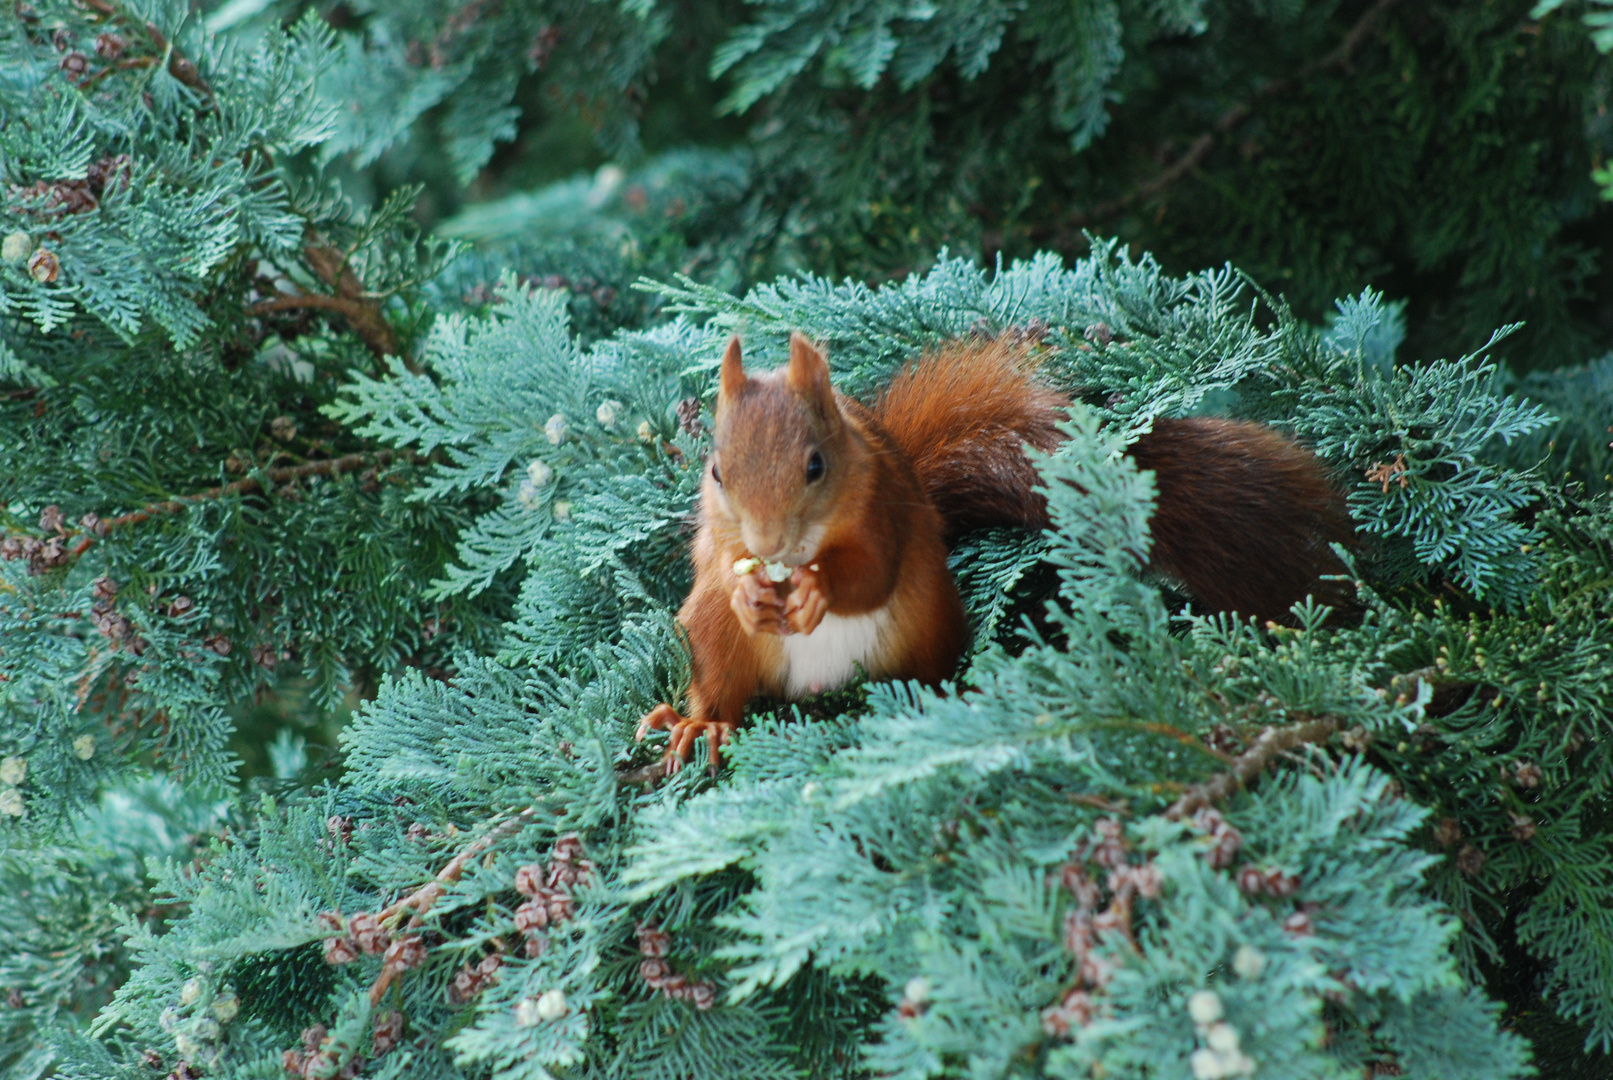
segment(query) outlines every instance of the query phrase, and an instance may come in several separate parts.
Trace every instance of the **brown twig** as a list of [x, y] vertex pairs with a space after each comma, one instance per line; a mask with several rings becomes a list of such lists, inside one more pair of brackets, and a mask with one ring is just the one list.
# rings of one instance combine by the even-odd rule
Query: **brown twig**
[[[250, 477], [195, 494], [148, 504], [140, 509], [120, 516], [100, 520], [94, 532], [84, 531], [67, 553], [69, 559], [76, 560], [92, 547], [98, 538], [116, 529], [141, 523], [159, 515], [177, 513], [197, 503], [262, 490], [264, 481], [257, 477]], [[397, 456], [395, 451], [385, 450], [372, 454], [356, 454], [289, 467], [267, 470], [264, 474], [271, 483], [282, 483], [317, 475], [336, 475], [367, 466], [383, 466]]]
[[[531, 822], [537, 813], [537, 807], [527, 807], [498, 825], [455, 855], [431, 881], [384, 909], [377, 918], [382, 924], [393, 923], [411, 910], [410, 928], [420, 925], [429, 909], [450, 885], [460, 878], [470, 860], [500, 841], [514, 835]], [[368, 993], [372, 1006], [377, 1004], [402, 968], [391, 963], [385, 963]]]
[[465, 847], [430, 881], [405, 897], [388, 906], [378, 916], [383, 924], [397, 918], [404, 912], [413, 909], [415, 913], [413, 922], [421, 919], [449, 885], [457, 881], [470, 860], [494, 844], [520, 831], [536, 816], [538, 808], [534, 806], [523, 809]]
[[418, 374], [422, 370], [401, 348], [395, 331], [382, 312], [378, 298], [367, 293], [350, 264], [348, 255], [329, 245], [310, 242], [303, 248], [304, 260], [320, 281], [334, 290], [334, 294], [306, 293], [278, 296], [250, 306], [247, 310], [248, 315], [260, 316], [279, 312], [312, 309], [324, 310], [342, 315], [354, 331], [378, 359], [390, 355], [399, 357], [409, 371]]
[[332, 476], [370, 466], [382, 467], [397, 457], [397, 451], [383, 450], [372, 454], [359, 453], [299, 465], [266, 470], [261, 477], [249, 477], [194, 494], [148, 504], [140, 509], [114, 518], [103, 519], [102, 526], [108, 530], [139, 524], [157, 515], [177, 513], [199, 503], [263, 490], [265, 479], [274, 485], [314, 476]]
[[1244, 787], [1269, 766], [1278, 755], [1300, 745], [1326, 742], [1338, 729], [1338, 720], [1330, 717], [1265, 728], [1249, 749], [1234, 759], [1230, 769], [1191, 787], [1165, 811], [1165, 818], [1175, 821], [1191, 815], [1200, 808], [1225, 799]]
[[[335, 312], [345, 317], [354, 331], [378, 358], [390, 355], [401, 355], [395, 333], [374, 304], [348, 298], [315, 293], [302, 293], [277, 297], [250, 306], [247, 310], [249, 316], [260, 316], [280, 312], [313, 309]], [[411, 370], [419, 371], [411, 362]]]
[[1101, 203], [1089, 210], [1072, 212], [1054, 227], [1059, 232], [1074, 231], [1112, 217], [1158, 194], [1197, 168], [1224, 136], [1247, 120], [1262, 102], [1288, 92], [1306, 80], [1324, 72], [1347, 67], [1353, 55], [1370, 36], [1384, 12], [1396, 4], [1399, 0], [1377, 0], [1328, 54], [1306, 65], [1293, 75], [1267, 83], [1256, 92], [1252, 100], [1235, 104], [1226, 109], [1208, 131], [1199, 135], [1178, 158], [1153, 177], [1120, 196]]
[[121, 71], [136, 70], [153, 66], [157, 63], [157, 59], [153, 57], [139, 57], [130, 59], [121, 59], [89, 75], [77, 84], [81, 91], [88, 92], [99, 82], [103, 79]]
[[[382, 313], [378, 298], [367, 293], [350, 263], [350, 255], [328, 244], [309, 242], [303, 248], [304, 260], [321, 281], [336, 291], [334, 296], [305, 295], [267, 300], [268, 305], [287, 302], [287, 307], [320, 307], [341, 312], [358, 335], [378, 358], [390, 355], [399, 356], [409, 371], [418, 374], [421, 369], [401, 349], [395, 332]], [[301, 300], [301, 304], [288, 302]]]
[[213, 98], [213, 92], [206, 80], [202, 77], [196, 64], [171, 44], [154, 23], [144, 22], [144, 29], [158, 51], [168, 53], [168, 71], [178, 81], [202, 94], [211, 102]]
[[633, 786], [647, 784], [653, 784], [667, 776], [667, 761], [663, 755], [651, 763], [637, 768], [617, 771], [616, 783], [623, 786]]
[[1070, 792], [1065, 795], [1067, 801], [1075, 804], [1090, 806], [1110, 814], [1125, 817], [1131, 814], [1129, 803], [1124, 800], [1115, 801], [1098, 794], [1082, 792]]

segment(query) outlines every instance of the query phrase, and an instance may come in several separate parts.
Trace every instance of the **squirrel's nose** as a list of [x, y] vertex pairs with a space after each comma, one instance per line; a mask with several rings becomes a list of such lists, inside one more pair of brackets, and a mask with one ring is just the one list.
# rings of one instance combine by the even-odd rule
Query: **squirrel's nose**
[[769, 529], [761, 528], [747, 522], [741, 529], [742, 538], [751, 554], [764, 560], [773, 560], [784, 547], [782, 529], [776, 527]]

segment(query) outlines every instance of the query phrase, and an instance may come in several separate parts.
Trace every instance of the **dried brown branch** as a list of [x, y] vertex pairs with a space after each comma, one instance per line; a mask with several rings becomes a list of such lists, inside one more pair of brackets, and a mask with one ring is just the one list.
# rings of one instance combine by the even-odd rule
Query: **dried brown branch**
[[[247, 478], [191, 495], [151, 503], [135, 511], [116, 517], [98, 520], [93, 531], [83, 531], [67, 554], [69, 559], [76, 560], [92, 547], [98, 538], [116, 529], [142, 523], [156, 516], [180, 512], [198, 503], [263, 490], [264, 482], [259, 476]], [[382, 467], [397, 456], [396, 451], [384, 450], [371, 454], [355, 454], [288, 467], [267, 470], [264, 475], [270, 483], [279, 484], [318, 475], [336, 475], [366, 467]], [[72, 530], [66, 530], [63, 535], [72, 535]]]
[[194, 494], [148, 504], [140, 509], [117, 517], [102, 520], [101, 525], [107, 531], [144, 522], [155, 516], [180, 512], [198, 503], [214, 500], [237, 494], [245, 494], [263, 490], [265, 479], [274, 485], [315, 476], [332, 476], [368, 467], [381, 467], [391, 462], [398, 455], [395, 451], [383, 450], [373, 453], [359, 453], [297, 465], [266, 470], [261, 476], [252, 476]]
[[[379, 360], [387, 356], [398, 356], [410, 372], [418, 374], [422, 369], [401, 347], [395, 331], [382, 312], [380, 297], [366, 292], [348, 261], [347, 255], [327, 245], [310, 243], [304, 246], [304, 259], [320, 281], [335, 290], [334, 294], [306, 292], [277, 296], [249, 306], [246, 314], [259, 317], [276, 313], [312, 309], [327, 311], [342, 315], [355, 333]], [[385, 375], [384, 365], [379, 374]]]
[[[405, 913], [412, 912], [409, 927], [419, 926], [430, 908], [449, 886], [458, 880], [471, 860], [495, 844], [517, 833], [533, 820], [537, 813], [537, 807], [527, 807], [501, 823], [457, 853], [431, 881], [384, 909], [378, 916], [380, 923], [395, 928]], [[377, 1005], [392, 982], [403, 968], [389, 961], [384, 964], [369, 992], [370, 1004]]]
[[525, 808], [501, 823], [457, 853], [431, 881], [384, 909], [379, 916], [381, 923], [394, 923], [406, 911], [414, 910], [413, 922], [418, 922], [447, 888], [459, 879], [470, 860], [500, 841], [518, 832], [533, 820], [539, 810], [536, 806]]
[[1249, 118], [1261, 103], [1287, 93], [1315, 75], [1347, 68], [1354, 54], [1371, 36], [1383, 14], [1399, 0], [1377, 0], [1328, 54], [1304, 66], [1292, 76], [1267, 83], [1248, 101], [1235, 104], [1226, 109], [1209, 130], [1199, 135], [1186, 150], [1160, 172], [1122, 195], [1098, 204], [1090, 209], [1071, 213], [1050, 230], [1062, 234], [1075, 232], [1092, 224], [1111, 218], [1160, 193], [1196, 169], [1225, 136]]
[[1304, 721], [1280, 727], [1268, 727], [1261, 732], [1249, 749], [1234, 759], [1230, 769], [1191, 787], [1165, 811], [1168, 820], [1178, 820], [1191, 815], [1200, 808], [1223, 800], [1245, 787], [1281, 754], [1299, 745], [1324, 743], [1339, 729], [1338, 721], [1331, 717]]
[[653, 763], [636, 768], [617, 771], [616, 782], [621, 786], [653, 785], [667, 776], [666, 761], [665, 756], [657, 758]]
[[257, 316], [279, 312], [309, 309], [327, 310], [350, 316], [362, 308], [358, 302], [340, 297], [314, 293], [300, 293], [280, 296], [251, 305], [247, 310], [248, 315]]
[[[251, 476], [194, 494], [150, 503], [126, 514], [104, 519], [92, 514], [85, 517], [81, 529], [58, 524], [55, 531], [56, 538], [76, 538], [72, 547], [65, 552], [67, 561], [77, 560], [100, 539], [114, 530], [142, 523], [156, 516], [177, 513], [200, 503], [239, 494], [247, 494], [264, 490], [265, 486], [287, 483], [314, 476], [334, 476], [368, 467], [381, 468], [400, 456], [399, 451], [384, 450], [372, 453], [358, 453], [291, 466], [265, 470], [257, 476]], [[418, 460], [411, 451], [402, 451], [401, 456], [408, 460]], [[48, 565], [65, 565], [59, 561]]]
[[[395, 332], [380, 313], [377, 305], [343, 297], [314, 293], [303, 293], [283, 296], [251, 305], [247, 310], [247, 315], [258, 316], [280, 312], [310, 309], [330, 311], [344, 316], [354, 331], [378, 359], [388, 355], [401, 355]], [[411, 370], [418, 372], [418, 368], [406, 360]]]
[[348, 255], [327, 244], [309, 242], [303, 248], [304, 260], [319, 280], [334, 290], [334, 294], [312, 293], [305, 292], [274, 297], [251, 306], [246, 310], [249, 315], [260, 316], [281, 312], [310, 309], [329, 311], [343, 316], [354, 331], [378, 359], [387, 356], [398, 356], [410, 372], [419, 373], [421, 369], [401, 348], [396, 333], [381, 311], [380, 297], [367, 293], [350, 264]]
[[1125, 800], [1112, 800], [1099, 794], [1080, 792], [1071, 792], [1064, 795], [1067, 801], [1075, 804], [1089, 806], [1107, 813], [1123, 817], [1129, 816], [1131, 812], [1129, 803]]
[[152, 22], [144, 22], [144, 28], [157, 50], [168, 55], [168, 71], [178, 81], [202, 94], [211, 101], [214, 93], [206, 80], [202, 77], [196, 64], [173, 46], [157, 27]]

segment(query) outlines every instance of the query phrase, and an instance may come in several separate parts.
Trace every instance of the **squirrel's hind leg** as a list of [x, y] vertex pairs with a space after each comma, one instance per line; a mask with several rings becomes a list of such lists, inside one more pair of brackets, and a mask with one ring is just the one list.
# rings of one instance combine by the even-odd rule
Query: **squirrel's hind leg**
[[721, 768], [721, 750], [738, 725], [731, 722], [684, 717], [671, 706], [663, 703], [655, 707], [640, 720], [636, 738], [642, 741], [651, 730], [668, 730], [671, 735], [664, 758], [667, 776], [678, 772], [691, 754], [695, 740], [703, 735], [709, 741], [709, 759], [713, 768]]
[[751, 636], [741, 627], [727, 595], [718, 589], [695, 589], [677, 617], [689, 636], [693, 677], [688, 692], [687, 715], [680, 714], [669, 704], [660, 704], [642, 718], [637, 729], [640, 741], [652, 730], [667, 730], [670, 734], [665, 759], [668, 775], [677, 772], [688, 759], [698, 738], [708, 739], [712, 767], [721, 767], [721, 748], [740, 724], [746, 704], [759, 688], [760, 678], [758, 649], [779, 649], [777, 633]]

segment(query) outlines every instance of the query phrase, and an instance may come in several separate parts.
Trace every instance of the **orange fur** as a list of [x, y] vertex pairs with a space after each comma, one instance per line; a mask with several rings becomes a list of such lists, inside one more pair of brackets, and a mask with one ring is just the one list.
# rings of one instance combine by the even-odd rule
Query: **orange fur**
[[975, 528], [1004, 524], [1040, 529], [1046, 525], [1045, 500], [1034, 491], [1038, 476], [1023, 450], [1025, 444], [1046, 451], [1063, 440], [1056, 428], [1070, 400], [1035, 380], [1036, 363], [1025, 348], [1001, 339], [982, 342], [965, 339], [948, 343], [900, 371], [873, 409], [876, 417], [910, 459], [930, 498], [944, 516], [949, 541]]

